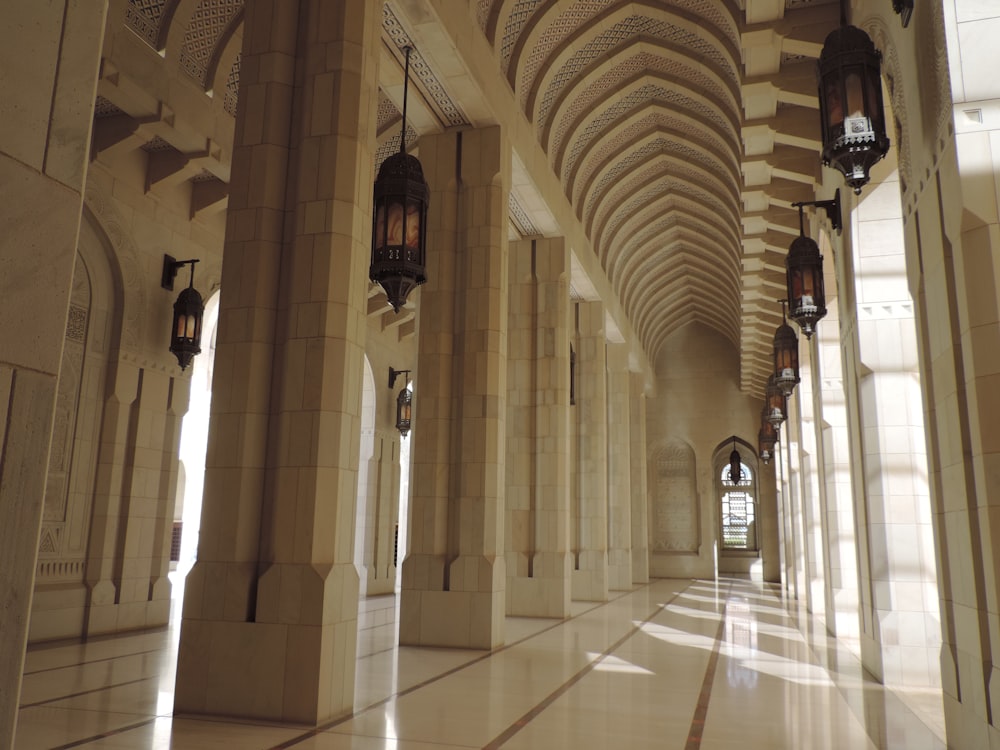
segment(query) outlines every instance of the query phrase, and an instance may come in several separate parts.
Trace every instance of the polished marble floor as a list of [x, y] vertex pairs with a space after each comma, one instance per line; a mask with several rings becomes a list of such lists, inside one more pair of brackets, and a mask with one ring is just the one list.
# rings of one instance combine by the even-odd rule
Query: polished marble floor
[[943, 750], [939, 695], [902, 696], [865, 677], [855, 657], [797, 609], [789, 609], [773, 587], [745, 579], [721, 579], [717, 581], [658, 580], [629, 592], [616, 592], [607, 604], [577, 602], [568, 621], [507, 618], [506, 646], [493, 652], [396, 647], [394, 597], [365, 599], [360, 611], [356, 701], [353, 715], [314, 729], [172, 716], [177, 629], [30, 648], [27, 655], [16, 744], [18, 750], [50, 748], [181, 749], [412, 750], [481, 748], [530, 749], [630, 749], [855, 750], [872, 748]]

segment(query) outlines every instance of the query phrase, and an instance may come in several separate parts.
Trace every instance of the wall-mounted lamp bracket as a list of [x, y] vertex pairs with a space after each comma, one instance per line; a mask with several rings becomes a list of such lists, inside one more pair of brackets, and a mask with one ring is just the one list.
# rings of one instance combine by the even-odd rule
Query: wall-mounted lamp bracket
[[178, 261], [168, 254], [164, 254], [164, 259], [161, 278], [161, 288], [173, 291], [174, 287], [174, 281], [179, 269], [186, 265], [192, 265], [192, 282], [193, 280], [193, 265], [201, 261], [198, 259], [190, 259]]
[[396, 370], [390, 366], [389, 372], [388, 388], [393, 389], [397, 378], [401, 375], [409, 375], [411, 371], [409, 370]]
[[800, 222], [800, 233], [804, 233], [802, 226], [802, 207], [807, 206], [812, 206], [824, 209], [831, 223], [833, 228], [839, 235], [842, 228], [842, 217], [840, 195], [840, 190], [837, 188], [833, 199], [814, 201], [802, 201], [792, 203], [792, 206], [799, 208]]

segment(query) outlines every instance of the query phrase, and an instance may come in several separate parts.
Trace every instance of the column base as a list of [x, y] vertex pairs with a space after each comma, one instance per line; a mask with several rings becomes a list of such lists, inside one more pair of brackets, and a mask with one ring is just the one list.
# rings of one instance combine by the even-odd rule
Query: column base
[[616, 590], [630, 590], [632, 587], [632, 577], [631, 552], [627, 549], [615, 549], [609, 550], [608, 577], [608, 583], [609, 589]]
[[608, 600], [608, 570], [606, 553], [603, 549], [595, 551], [584, 551], [579, 553], [579, 568], [572, 571], [571, 583], [572, 599], [579, 600], [604, 602]]
[[[506, 577], [503, 557], [460, 556], [450, 566], [451, 591], [416, 588], [420, 582], [432, 583], [435, 579], [426, 574], [443, 568], [443, 559], [439, 556], [408, 556], [404, 564], [404, 581], [400, 602], [400, 645], [438, 646], [480, 649], [492, 649], [503, 645], [506, 596]], [[490, 586], [491, 590], [468, 590], [475, 586]]]
[[[175, 713], [249, 718], [316, 725], [351, 713], [353, 707], [356, 660], [358, 577], [353, 565], [318, 565], [285, 563], [271, 565], [260, 579], [256, 622], [186, 617], [182, 623], [175, 696]], [[346, 602], [354, 602], [354, 609], [344, 610]]]
[[633, 584], [645, 584], [650, 581], [649, 566], [649, 551], [647, 547], [635, 548], [632, 549], [632, 580]]
[[534, 577], [510, 577], [507, 581], [506, 611], [509, 616], [516, 616], [562, 618], [568, 617], [570, 613], [571, 591], [571, 561], [568, 553], [541, 553], [534, 556]]

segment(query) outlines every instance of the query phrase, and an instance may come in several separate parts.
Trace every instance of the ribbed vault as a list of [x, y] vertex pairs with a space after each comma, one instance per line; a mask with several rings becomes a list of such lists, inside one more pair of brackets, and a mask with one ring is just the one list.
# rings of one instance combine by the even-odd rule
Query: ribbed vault
[[687, 322], [699, 321], [740, 345], [740, 270], [741, 52], [736, 7], [720, 0], [629, 1], [483, 0], [477, 4], [477, 18], [511, 87], [590, 239], [591, 245], [652, 361], [665, 338]]

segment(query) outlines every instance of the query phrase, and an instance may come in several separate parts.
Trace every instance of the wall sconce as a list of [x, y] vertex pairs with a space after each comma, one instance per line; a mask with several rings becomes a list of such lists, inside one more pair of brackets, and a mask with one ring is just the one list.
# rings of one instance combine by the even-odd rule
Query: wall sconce
[[[411, 424], [412, 400], [412, 392], [405, 384], [397, 396], [396, 413], [396, 427], [403, 438], [407, 437]], [[402, 370], [398, 371], [390, 366], [388, 384], [390, 389], [394, 388], [397, 377], [401, 375], [409, 375], [411, 370]]]
[[404, 97], [399, 152], [384, 159], [374, 186], [374, 208], [372, 248], [369, 278], [382, 286], [393, 309], [397, 312], [415, 287], [426, 282], [425, 256], [426, 250], [426, 223], [429, 188], [424, 178], [419, 160], [405, 152], [409, 60], [411, 48], [405, 47], [406, 61], [404, 77]]
[[776, 384], [786, 397], [791, 395], [795, 387], [800, 381], [800, 374], [798, 350], [798, 341], [793, 329], [787, 323], [785, 319], [785, 304], [787, 300], [781, 299], [783, 323], [776, 329], [773, 344], [773, 355], [774, 373]]
[[773, 373], [769, 378], [765, 393], [766, 403], [766, 419], [776, 430], [786, 419], [786, 400], [784, 395], [776, 384]]
[[[826, 37], [818, 63], [819, 95], [822, 141], [822, 163], [842, 172], [848, 185], [858, 194], [869, 179], [869, 169], [886, 155], [891, 144], [886, 134], [880, 70], [881, 55], [868, 35], [862, 29], [846, 24], [846, 10], [841, 0], [841, 26]], [[904, 26], [908, 19], [908, 13], [904, 18]]]
[[800, 327], [808, 340], [814, 331], [816, 323], [826, 315], [823, 269], [823, 258], [815, 241], [805, 235], [804, 226], [803, 206], [815, 206], [825, 209], [834, 229], [839, 232], [842, 225], [839, 188], [831, 200], [798, 202], [791, 204], [799, 209], [800, 236], [793, 241], [786, 257], [786, 275], [788, 314]]
[[181, 291], [174, 305], [174, 309], [169, 350], [176, 356], [182, 371], [190, 364], [194, 356], [201, 352], [200, 345], [203, 324], [204, 306], [202, 298], [198, 291], [193, 288], [193, 276], [194, 266], [200, 259], [191, 259], [178, 261], [165, 253], [161, 279], [162, 288], [173, 291], [174, 280], [180, 267], [190, 264], [191, 272], [189, 286]]
[[729, 479], [731, 483], [735, 485], [739, 483], [742, 479], [741, 457], [736, 447], [736, 439], [734, 435], [733, 440], [734, 446], [729, 459], [730, 466], [729, 471]]
[[762, 408], [761, 421], [761, 426], [758, 435], [759, 456], [765, 465], [769, 463], [774, 454], [776, 444], [778, 440], [778, 428], [773, 425], [768, 419], [767, 407]]

